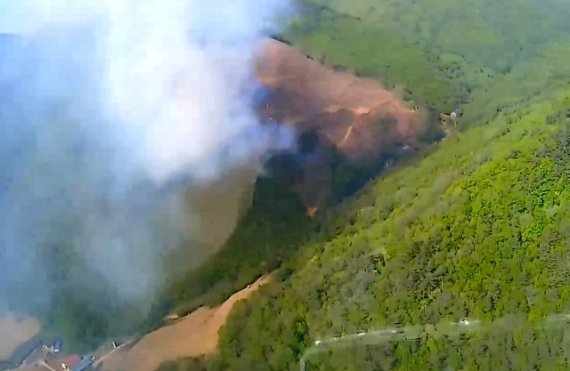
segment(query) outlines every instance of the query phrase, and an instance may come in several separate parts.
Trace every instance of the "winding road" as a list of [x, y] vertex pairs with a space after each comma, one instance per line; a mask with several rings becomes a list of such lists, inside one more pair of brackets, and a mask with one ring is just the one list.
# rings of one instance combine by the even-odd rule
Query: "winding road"
[[[299, 365], [301, 371], [305, 371], [308, 358], [314, 355], [336, 349], [342, 349], [362, 345], [379, 345], [385, 343], [396, 341], [408, 341], [427, 337], [436, 338], [456, 336], [467, 333], [479, 331], [496, 327], [503, 327], [507, 329], [512, 329], [518, 326], [523, 326], [527, 323], [523, 321], [524, 317], [517, 315], [499, 318], [493, 321], [485, 321], [474, 319], [465, 319], [455, 322], [444, 322], [434, 325], [423, 325], [398, 328], [393, 327], [376, 330], [359, 332], [354, 334], [339, 336], [316, 340], [312, 346], [306, 350], [300, 360]], [[545, 318], [541, 326], [545, 328], [552, 327], [558, 327], [565, 324], [570, 324], [570, 313], [552, 315]]]

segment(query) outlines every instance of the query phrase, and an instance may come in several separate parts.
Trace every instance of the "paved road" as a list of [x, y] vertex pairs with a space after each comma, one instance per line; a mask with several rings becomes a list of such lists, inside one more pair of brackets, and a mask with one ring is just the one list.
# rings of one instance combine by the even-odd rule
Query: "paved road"
[[435, 326], [431, 325], [421, 326], [412, 326], [400, 328], [391, 328], [362, 332], [354, 334], [328, 338], [315, 341], [314, 345], [305, 352], [300, 360], [300, 370], [305, 371], [307, 359], [313, 355], [331, 350], [352, 347], [356, 345], [377, 345], [390, 342], [419, 339], [428, 335], [435, 337], [459, 335], [463, 333], [474, 332], [479, 331], [483, 325], [482, 321], [465, 319], [457, 322], [442, 323]]
[[[356, 345], [378, 345], [390, 342], [420, 339], [429, 335], [434, 338], [439, 338], [445, 336], [457, 336], [461, 334], [480, 331], [486, 329], [501, 327], [507, 329], [526, 324], [526, 318], [521, 315], [513, 315], [486, 322], [474, 319], [464, 319], [457, 322], [446, 322], [435, 325], [413, 326], [398, 328], [391, 328], [369, 331], [365, 331], [354, 334], [332, 337], [315, 341], [313, 346], [306, 350], [300, 360], [300, 370], [305, 371], [307, 359], [313, 355], [331, 350], [352, 347]], [[547, 316], [539, 327], [547, 328], [552, 327], [556, 328], [570, 324], [570, 313], [564, 313]]]

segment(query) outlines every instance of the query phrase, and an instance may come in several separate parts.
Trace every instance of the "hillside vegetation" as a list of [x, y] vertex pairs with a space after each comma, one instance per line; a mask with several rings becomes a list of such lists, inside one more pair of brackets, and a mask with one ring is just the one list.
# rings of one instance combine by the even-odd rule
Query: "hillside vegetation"
[[[535, 106], [521, 117], [499, 117], [490, 124], [470, 131], [442, 146], [439, 150], [416, 165], [404, 168], [377, 181], [343, 207], [343, 212], [323, 225], [320, 238], [306, 246], [288, 268], [293, 274], [281, 283], [268, 288], [236, 308], [221, 337], [221, 368], [238, 369], [286, 369], [297, 362], [305, 348], [318, 338], [393, 325], [423, 324], [467, 317], [490, 319], [510, 313], [525, 313], [530, 321], [537, 321], [547, 314], [566, 311], [570, 296], [568, 250], [570, 239], [570, 189], [566, 186], [570, 175], [570, 154], [567, 111], [570, 104], [570, 94], [563, 94], [555, 101]], [[401, 358], [403, 370], [423, 361], [417, 356]], [[554, 115], [553, 125], [545, 123]]]
[[[567, 185], [570, 173], [570, 90], [547, 102], [535, 105], [518, 115], [500, 116], [488, 125], [475, 128], [447, 141], [439, 149], [416, 164], [404, 167], [373, 182], [355, 197], [334, 211], [328, 220], [324, 220], [311, 240], [303, 245], [295, 257], [281, 268], [282, 281], [264, 287], [248, 301], [237, 305], [221, 335], [220, 354], [210, 366], [214, 369], [287, 369], [295, 367], [304, 350], [316, 340], [330, 336], [395, 325], [425, 324], [466, 317], [492, 319], [512, 313], [522, 314], [533, 324], [549, 314], [568, 311], [570, 263], [567, 258], [570, 241], [570, 189]], [[401, 369], [429, 365], [432, 343], [412, 344], [403, 343], [398, 346], [399, 363], [391, 365]], [[338, 357], [334, 363], [340, 369], [355, 369], [354, 358]], [[518, 345], [536, 346], [541, 339], [526, 331], [527, 338], [519, 336]], [[482, 362], [489, 357], [480, 346], [480, 352], [470, 351], [470, 362]]]
[[506, 3], [492, 0], [470, 0], [458, 2], [443, 0], [385, 0], [381, 1], [361, 0], [305, 0], [300, 2], [299, 11], [302, 16], [295, 20], [284, 36], [304, 52], [328, 64], [346, 68], [362, 75], [376, 78], [390, 87], [403, 87], [406, 98], [419, 104], [426, 104], [440, 111], [450, 111], [457, 104], [467, 103], [474, 108], [465, 112], [494, 110], [478, 101], [488, 99], [513, 100], [493, 93], [492, 90], [507, 89], [519, 99], [528, 97], [532, 85], [537, 88], [535, 79], [527, 79], [514, 89], [503, 81], [520, 77], [520, 70], [540, 62], [546, 57], [554, 63], [545, 70], [540, 81], [542, 88], [554, 80], [551, 69], [562, 77], [567, 69], [566, 64], [568, 33], [570, 27], [566, 21], [569, 11], [561, 2], [552, 0], [541, 2], [533, 0], [519, 0]]
[[[165, 370], [225, 369], [242, 370], [280, 370], [297, 369], [300, 357], [318, 338], [395, 326], [436, 324], [465, 317], [492, 320], [514, 314], [524, 318], [517, 328], [502, 332], [488, 332], [451, 339], [431, 338], [337, 351], [308, 360], [312, 370], [459, 368], [567, 368], [569, 359], [561, 345], [566, 337], [563, 328], [548, 332], [539, 326], [548, 314], [569, 312], [570, 286], [570, 186], [570, 38], [565, 17], [569, 14], [560, 1], [519, 0], [505, 4], [495, 1], [386, 1], [306, 0], [300, 17], [283, 36], [304, 52], [328, 64], [378, 79], [392, 87], [402, 88], [408, 101], [445, 113], [460, 104], [465, 110], [459, 130], [415, 159], [411, 159], [370, 181], [362, 190], [307, 226], [280, 265], [275, 281], [236, 306], [227, 324], [221, 331], [219, 354], [205, 359], [182, 360], [163, 366]], [[250, 234], [250, 246], [282, 245], [278, 239], [260, 240]], [[286, 233], [296, 234], [295, 226]]]

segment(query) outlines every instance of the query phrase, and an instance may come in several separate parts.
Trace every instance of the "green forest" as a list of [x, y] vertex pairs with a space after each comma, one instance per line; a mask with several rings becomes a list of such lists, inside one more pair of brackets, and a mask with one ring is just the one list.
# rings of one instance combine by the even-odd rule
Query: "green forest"
[[207, 358], [180, 360], [163, 365], [162, 370], [296, 370], [303, 355], [319, 339], [386, 328], [437, 325], [470, 317], [491, 323], [512, 315], [518, 318], [514, 326], [491, 326], [474, 333], [446, 336], [430, 330], [413, 341], [401, 340], [336, 349], [307, 358], [307, 370], [420, 369], [568, 369], [568, 325], [542, 326], [551, 315], [570, 311], [570, 63], [570, 36], [569, 11], [562, 1], [500, 1], [344, 0], [304, 0], [299, 4], [297, 16], [281, 37], [322, 63], [381, 81], [389, 87], [404, 87], [406, 101], [437, 112], [449, 112], [458, 105], [465, 110], [457, 131], [371, 180], [355, 194], [344, 199], [312, 221], [305, 218], [297, 196], [275, 179], [257, 182], [256, 201], [225, 246], [211, 260], [172, 287], [168, 303], [186, 312], [204, 303], [215, 304], [263, 273], [277, 271], [272, 282], [235, 306], [228, 322], [220, 331], [219, 353]]
[[[44, 250], [49, 282], [54, 291], [54, 309], [37, 314], [48, 334], [58, 334], [78, 352], [91, 350], [110, 338], [144, 333], [162, 325], [162, 318], [171, 311], [184, 316], [202, 305], [215, 306], [262, 275], [273, 272], [271, 282], [235, 306], [220, 334], [219, 352], [206, 358], [180, 359], [163, 365], [160, 370], [298, 370], [302, 358], [309, 370], [444, 369], [568, 369], [570, 363], [568, 321], [545, 326], [553, 315], [570, 313], [570, 41], [570, 10], [565, 0], [380, 0], [297, 0], [292, 21], [277, 37], [324, 65], [378, 81], [402, 93], [410, 107], [422, 107], [434, 118], [460, 107], [464, 113], [456, 128], [450, 128], [443, 139], [441, 127], [429, 131], [417, 153], [398, 160], [393, 168], [382, 170], [383, 158], [373, 165], [354, 166], [332, 148], [326, 161], [332, 181], [329, 199], [315, 220], [308, 217], [301, 193], [294, 189], [296, 173], [290, 155], [274, 156], [267, 165], [268, 175], [257, 179], [252, 203], [223, 247], [197, 267], [169, 278], [149, 310], [147, 303], [113, 303], [116, 294], [111, 286], [101, 285], [96, 292], [77, 292], [85, 281], [105, 281], [73, 254], [73, 225], [64, 226], [70, 235], [54, 237]], [[421, 327], [418, 337], [393, 336], [382, 342], [355, 341], [346, 346], [310, 353], [322, 339], [371, 331]], [[447, 325], [468, 318], [488, 324], [468, 333], [444, 330]], [[97, 305], [91, 305], [93, 295], [100, 299]]]

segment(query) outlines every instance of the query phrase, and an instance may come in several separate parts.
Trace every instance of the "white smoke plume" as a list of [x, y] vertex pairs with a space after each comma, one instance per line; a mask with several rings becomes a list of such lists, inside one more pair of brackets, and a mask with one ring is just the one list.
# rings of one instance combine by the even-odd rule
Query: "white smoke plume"
[[[260, 123], [253, 109], [253, 92], [258, 86], [252, 71], [252, 62], [266, 30], [291, 9], [284, 0], [7, 0], [0, 4], [0, 32], [12, 35], [0, 37], [0, 300], [14, 307], [38, 308], [49, 306], [54, 293], [63, 282], [73, 281], [76, 288], [88, 292], [101, 283], [109, 286], [118, 297], [129, 300], [143, 298], [155, 288], [161, 275], [160, 261], [171, 248], [192, 240], [189, 230], [199, 229], [200, 215], [190, 213], [183, 192], [196, 185], [203, 187], [241, 169], [259, 171], [267, 154], [290, 147], [293, 140], [291, 133], [281, 127]], [[53, 271], [65, 261], [81, 262], [62, 273], [66, 278], [53, 277]], [[101, 281], [93, 282], [93, 275], [85, 275], [85, 269], [93, 270]]]

